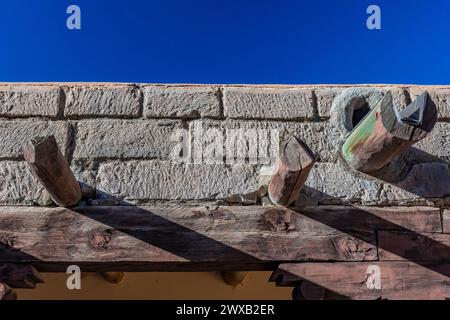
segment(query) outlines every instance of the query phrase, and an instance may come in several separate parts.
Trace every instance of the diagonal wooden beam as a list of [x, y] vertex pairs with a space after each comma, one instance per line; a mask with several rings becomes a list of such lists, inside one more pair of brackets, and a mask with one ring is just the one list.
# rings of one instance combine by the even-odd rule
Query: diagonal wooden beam
[[23, 149], [24, 158], [30, 166], [31, 171], [36, 178], [40, 181], [51, 196], [53, 201], [59, 206], [65, 207], [75, 205], [80, 201], [82, 196], [80, 187], [78, 182], [74, 176], [67, 162], [58, 146], [54, 136], [33, 139], [27, 142]]
[[275, 166], [274, 173], [268, 185], [268, 191], [271, 201], [277, 205], [288, 206], [293, 203], [297, 199], [304, 184], [315, 162], [315, 158], [313, 153], [307, 145], [294, 136], [293, 136], [280, 146], [279, 153]]

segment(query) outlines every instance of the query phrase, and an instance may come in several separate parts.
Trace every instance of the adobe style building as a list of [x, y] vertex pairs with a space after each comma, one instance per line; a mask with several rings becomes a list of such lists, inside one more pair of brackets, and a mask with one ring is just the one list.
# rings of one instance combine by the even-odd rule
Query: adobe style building
[[64, 83], [0, 84], [0, 297], [14, 298], [16, 288], [32, 288], [43, 280], [39, 272], [66, 272], [69, 266], [78, 266], [84, 272], [100, 272], [111, 282], [119, 282], [124, 272], [160, 271], [221, 271], [227, 284], [239, 284], [249, 271], [272, 271], [271, 281], [280, 286], [292, 287], [294, 299], [450, 299], [450, 88], [434, 86], [363, 85], [359, 86], [327, 85], [319, 86], [174, 85]]

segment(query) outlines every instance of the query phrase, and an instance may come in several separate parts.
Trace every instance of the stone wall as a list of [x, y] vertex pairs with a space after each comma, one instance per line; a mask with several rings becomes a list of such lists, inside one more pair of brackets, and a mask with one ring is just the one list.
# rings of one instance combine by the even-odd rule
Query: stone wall
[[[90, 84], [0, 84], [0, 205], [30, 205], [45, 202], [46, 194], [31, 175], [21, 155], [21, 147], [27, 139], [54, 134], [77, 177], [85, 186], [97, 189], [96, 199], [91, 199], [85, 204], [145, 204], [170, 200], [187, 202], [210, 201], [221, 202], [267, 203], [264, 191], [274, 158], [269, 149], [275, 144], [270, 132], [278, 132], [280, 139], [292, 133], [305, 141], [317, 155], [318, 160], [296, 205], [305, 205], [347, 203], [371, 205], [414, 205], [421, 204], [448, 205], [450, 201], [450, 87], [386, 86], [267, 86]], [[429, 92], [438, 109], [438, 122], [429, 137], [409, 149], [387, 167], [372, 176], [354, 172], [345, 166], [339, 155], [340, 144], [348, 132], [353, 114], [342, 115], [342, 105], [356, 109], [374, 105], [385, 92], [391, 91], [398, 106], [405, 106], [425, 89]], [[269, 133], [266, 140], [253, 141], [249, 137], [243, 145], [268, 150], [269, 159], [244, 159], [233, 161], [204, 161], [210, 140], [219, 139], [225, 146], [230, 129], [241, 132]], [[180, 136], [191, 145], [180, 156]], [[201, 142], [194, 141], [197, 134], [202, 138]], [[234, 151], [235, 145], [222, 152]], [[196, 132], [200, 127], [204, 135]]]

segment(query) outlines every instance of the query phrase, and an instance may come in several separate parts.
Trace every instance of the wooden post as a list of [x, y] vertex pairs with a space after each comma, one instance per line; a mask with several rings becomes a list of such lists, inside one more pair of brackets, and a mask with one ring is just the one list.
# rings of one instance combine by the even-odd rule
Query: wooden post
[[17, 295], [9, 286], [4, 283], [0, 283], [0, 301], [3, 300], [17, 300]]
[[81, 190], [78, 182], [74, 176], [66, 160], [60, 150], [53, 135], [45, 138], [38, 138], [27, 142], [23, 149], [24, 158], [29, 164], [33, 174], [43, 185], [50, 194], [54, 202], [59, 206], [65, 207], [77, 204], [81, 199]]
[[383, 167], [404, 150], [408, 147], [424, 138], [433, 128], [437, 119], [437, 114], [436, 107], [429, 97], [426, 91], [413, 102], [401, 111], [397, 111], [393, 103], [392, 95], [388, 92], [383, 98], [352, 131], [342, 146], [342, 154], [344, 159], [348, 163], [355, 169], [366, 173], [375, 171]]
[[111, 283], [116, 284], [120, 283], [123, 279], [125, 275], [125, 273], [123, 272], [101, 272], [100, 274], [102, 275], [104, 279]]
[[271, 201], [277, 205], [288, 206], [298, 198], [300, 191], [306, 180], [311, 169], [315, 162], [315, 158], [312, 152], [307, 145], [297, 138], [293, 136], [280, 146], [279, 155], [276, 162], [274, 173], [268, 185], [268, 191]]
[[225, 283], [229, 285], [234, 287], [243, 283], [244, 280], [248, 273], [249, 272], [239, 271], [225, 271], [223, 272], [222, 273], [222, 277]]

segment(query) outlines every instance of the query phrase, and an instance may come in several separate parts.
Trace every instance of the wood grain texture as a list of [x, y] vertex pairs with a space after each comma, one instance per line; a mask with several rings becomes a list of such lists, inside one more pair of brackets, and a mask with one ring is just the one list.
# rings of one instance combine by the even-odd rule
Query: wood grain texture
[[[415, 257], [424, 261], [435, 260], [435, 257], [425, 252], [425, 248], [432, 248], [434, 254], [438, 249], [444, 252], [437, 257], [442, 258], [448, 250], [448, 243], [441, 243], [432, 232], [443, 232], [439, 208], [420, 207], [392, 208], [325, 206], [289, 209], [273, 206], [164, 206], [138, 207], [133, 206], [89, 207], [79, 208], [0, 207], [0, 263], [31, 263], [43, 271], [64, 271], [66, 266], [72, 264], [80, 265], [84, 271], [116, 271], [222, 270], [226, 271], [271, 270], [279, 263], [285, 262], [328, 261], [373, 261], [379, 259], [377, 251], [391, 253], [406, 259], [411, 257], [410, 248], [415, 248]], [[395, 231], [423, 238], [423, 243], [407, 238], [395, 245], [382, 239], [377, 244], [377, 233], [384, 230]]]
[[409, 232], [393, 231], [378, 231], [379, 255], [380, 260], [398, 260], [421, 261], [446, 261], [450, 262], [450, 234], [426, 233], [418, 235], [418, 234]]
[[279, 154], [275, 166], [274, 173], [269, 183], [268, 188], [269, 197], [273, 203], [283, 206], [288, 206], [294, 202], [298, 198], [300, 191], [304, 184], [315, 161], [313, 153], [306, 144], [294, 136], [293, 136], [280, 146]]
[[[345, 298], [360, 299], [445, 299], [450, 297], [450, 282], [449, 277], [444, 275], [450, 273], [450, 263], [445, 262], [437, 263], [431, 263], [427, 266], [419, 265], [412, 262], [403, 261], [364, 262], [354, 263], [349, 262], [329, 263], [291, 263], [281, 264], [270, 279], [281, 286], [294, 286], [302, 280], [307, 280]], [[373, 281], [373, 265], [379, 268], [381, 290], [369, 283]]]
[[334, 260], [341, 261], [368, 261], [377, 259], [375, 233], [367, 233], [361, 239], [335, 229], [290, 209], [275, 207], [250, 207], [246, 206], [214, 207], [129, 207], [44, 208], [30, 207], [0, 207], [0, 262], [30, 262], [44, 270], [52, 271], [63, 270], [66, 265], [75, 263], [83, 267], [83, 271], [134, 271], [153, 270], [166, 271], [171, 270], [271, 270], [276, 263], [284, 261]]
[[375, 207], [353, 206], [342, 206], [331, 205], [324, 206], [293, 208], [292, 209], [302, 213], [302, 214], [339, 230], [362, 231], [387, 230], [402, 231], [413, 231], [419, 233], [442, 233], [442, 229], [441, 216], [439, 208], [421, 206], [409, 207]]
[[67, 162], [58, 146], [54, 136], [42, 138], [37, 138], [27, 142], [23, 149], [24, 158], [29, 164], [32, 174], [40, 181], [51, 196], [53, 201], [58, 205], [63, 207], [72, 206], [78, 203], [81, 199], [82, 195], [80, 187], [78, 182], [74, 176]]
[[[391, 94], [387, 93], [383, 98], [353, 130], [347, 138], [342, 147], [342, 154], [344, 159], [356, 170], [367, 173], [376, 171], [380, 169], [388, 163], [408, 147], [424, 138], [433, 128], [437, 120], [437, 109], [426, 92], [402, 111], [396, 111]], [[403, 118], [401, 113], [415, 108], [423, 109], [423, 114], [419, 123], [414, 114]]]
[[443, 227], [444, 233], [450, 233], [450, 209], [444, 209], [443, 212]]

